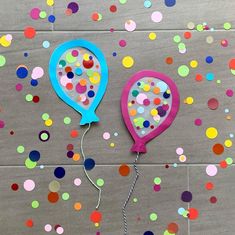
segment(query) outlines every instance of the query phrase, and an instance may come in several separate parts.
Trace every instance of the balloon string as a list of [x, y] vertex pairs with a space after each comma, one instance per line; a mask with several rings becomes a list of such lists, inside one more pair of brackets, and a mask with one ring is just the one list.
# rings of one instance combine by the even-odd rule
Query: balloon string
[[[85, 174], [87, 178], [90, 182], [99, 192], [98, 201], [96, 207], [97, 211], [98, 210], [100, 205], [101, 199], [101, 195], [102, 191], [100, 187], [97, 186], [94, 182], [89, 176], [86, 169], [85, 170], [85, 166], [83, 166], [83, 169]], [[91, 127], [91, 124], [89, 123], [88, 127], [84, 133], [83, 134], [81, 140], [81, 151], [83, 159], [83, 162], [85, 162], [86, 158], [85, 153], [84, 155], [83, 144], [85, 135], [87, 134]]]
[[132, 195], [135, 188], [135, 186], [139, 177], [139, 172], [136, 164], [139, 158], [139, 152], [138, 152], [135, 160], [133, 164], [134, 164], [134, 168], [136, 173], [136, 175], [134, 179], [128, 194], [128, 196], [126, 200], [123, 205], [122, 210], [124, 226], [124, 235], [127, 235], [128, 233], [127, 223], [126, 208], [129, 201]]

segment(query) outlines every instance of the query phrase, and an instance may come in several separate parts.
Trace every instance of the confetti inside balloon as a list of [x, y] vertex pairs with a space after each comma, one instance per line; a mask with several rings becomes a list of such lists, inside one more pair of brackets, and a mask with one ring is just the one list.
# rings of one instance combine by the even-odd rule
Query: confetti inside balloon
[[124, 121], [135, 142], [131, 149], [132, 152], [142, 153], [146, 153], [146, 143], [159, 135], [167, 129], [171, 125], [175, 118], [179, 109], [180, 100], [178, 90], [174, 82], [170, 78], [163, 74], [158, 72], [145, 70], [147, 71], [141, 71], [132, 76], [123, 89], [121, 100], [121, 108]]
[[139, 172], [136, 164], [139, 158], [140, 153], [146, 153], [146, 143], [159, 135], [167, 129], [171, 125], [175, 118], [179, 109], [180, 100], [178, 90], [174, 82], [170, 78], [163, 74], [155, 71], [143, 70], [133, 75], [126, 84], [123, 90], [121, 98], [121, 109], [124, 121], [135, 142], [131, 149], [132, 152], [136, 152], [137, 154], [136, 158], [133, 164], [135, 172], [135, 177], [131, 186], [127, 197], [123, 205], [122, 210], [124, 226], [124, 235], [128, 235], [126, 208], [134, 191], [139, 176]]
[[53, 53], [51, 57], [49, 67], [50, 79], [53, 87], [58, 96], [67, 104], [80, 113], [82, 117], [80, 125], [83, 125], [99, 121], [99, 118], [96, 116], [95, 111], [101, 100], [105, 92], [108, 81], [108, 67], [103, 53], [93, 44], [85, 40], [80, 39], [66, 42], [59, 46]]
[[[90, 129], [91, 123], [100, 121], [99, 120], [98, 116], [94, 113], [101, 100], [105, 92], [108, 81], [108, 67], [103, 53], [93, 44], [85, 40], [79, 39], [81, 40], [74, 40], [66, 42], [56, 48], [51, 57], [49, 65], [50, 80], [54, 89], [57, 94], [63, 101], [81, 114], [82, 118], [79, 125], [84, 125], [89, 124], [81, 139], [81, 151], [83, 158], [84, 165], [83, 169], [87, 178], [90, 182], [99, 192], [99, 196], [96, 208], [97, 210], [100, 206], [101, 194], [101, 188], [97, 186], [89, 176], [86, 170], [90, 170], [95, 167], [95, 162], [92, 158], [86, 159], [83, 148], [84, 137]], [[61, 178], [60, 171], [56, 177]]]

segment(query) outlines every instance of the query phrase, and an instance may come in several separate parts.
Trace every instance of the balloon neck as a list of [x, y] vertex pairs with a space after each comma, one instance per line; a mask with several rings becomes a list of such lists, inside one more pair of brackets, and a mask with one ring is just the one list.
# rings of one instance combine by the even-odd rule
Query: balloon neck
[[99, 117], [94, 113], [96, 112], [87, 112], [86, 115], [82, 114], [82, 118], [80, 122], [80, 125], [84, 125], [94, 122], [99, 122]]
[[147, 151], [145, 144], [146, 143], [140, 142], [142, 141], [138, 141], [134, 143], [131, 149], [132, 152], [141, 153], [146, 153]]

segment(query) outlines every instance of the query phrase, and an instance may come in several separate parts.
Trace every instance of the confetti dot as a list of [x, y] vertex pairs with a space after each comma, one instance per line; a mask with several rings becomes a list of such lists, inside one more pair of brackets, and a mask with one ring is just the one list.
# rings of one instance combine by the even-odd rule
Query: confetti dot
[[35, 162], [39, 161], [40, 157], [40, 153], [36, 150], [34, 150], [29, 153], [29, 159], [33, 162]]
[[219, 106], [219, 103], [217, 99], [213, 98], [212, 98], [208, 100], [207, 105], [208, 103], [208, 108], [212, 110], [216, 110]]
[[217, 174], [217, 170], [218, 171], [216, 166], [214, 165], [208, 165], [206, 168], [206, 172], [208, 176], [214, 176]]
[[34, 225], [34, 223], [32, 219], [28, 219], [25, 223], [26, 226], [29, 227], [33, 227]]
[[154, 177], [154, 183], [158, 185], [162, 184], [161, 183], [161, 178], [160, 177], [156, 177], [155, 179]]
[[33, 200], [31, 204], [32, 208], [36, 209], [39, 208], [40, 205], [38, 201], [34, 200], [34, 202]]
[[49, 183], [49, 187], [48, 187], [51, 192], [58, 192], [60, 189], [60, 183], [58, 181], [54, 180]]
[[52, 226], [50, 224], [46, 224], [44, 227], [44, 230], [47, 232], [51, 232], [52, 230]]
[[125, 27], [126, 31], [131, 32], [132, 32], [136, 29], [136, 25], [135, 21], [131, 20], [127, 20], [125, 23]]
[[74, 185], [79, 186], [80, 186], [82, 182], [80, 178], [76, 178], [75, 180], [74, 178]]
[[56, 192], [50, 192], [48, 195], [48, 201], [51, 203], [56, 203], [59, 199], [59, 194]]
[[150, 33], [149, 34], [149, 39], [151, 40], [155, 40], [157, 37], [156, 33], [152, 32]]
[[65, 175], [65, 169], [62, 167], [57, 167], [54, 171], [54, 173], [55, 177], [60, 179], [64, 177]]
[[191, 202], [192, 200], [192, 193], [188, 191], [184, 191], [181, 195], [181, 200], [184, 202]]
[[110, 139], [110, 133], [108, 132], [104, 132], [103, 135], [103, 139], [106, 140]]
[[68, 125], [71, 124], [71, 118], [69, 117], [64, 117], [64, 124]]
[[199, 214], [197, 209], [195, 208], [189, 208], [188, 211], [189, 212], [188, 217], [190, 220], [196, 220], [198, 218]]
[[104, 185], [104, 180], [100, 178], [98, 179], [97, 179], [96, 183], [99, 187], [103, 187]]
[[35, 187], [35, 182], [33, 180], [29, 179], [25, 181], [24, 182], [23, 186], [26, 191], [33, 191]]
[[210, 127], [206, 129], [206, 136], [210, 139], [214, 139], [218, 136], [218, 132], [216, 128], [214, 127]]
[[6, 64], [6, 60], [5, 56], [1, 55], [0, 56], [0, 67], [2, 67]]
[[18, 191], [19, 187], [19, 185], [15, 183], [11, 185], [11, 189], [14, 191]]
[[227, 22], [225, 23], [224, 24], [224, 29], [226, 30], [230, 30], [232, 27], [231, 23]]
[[168, 225], [167, 229], [170, 234], [176, 234], [178, 232], [179, 228], [179, 226], [175, 223], [174, 222], [169, 224]]
[[80, 211], [82, 208], [82, 204], [80, 202], [76, 202], [74, 205], [74, 209], [77, 211]]
[[50, 46], [50, 42], [48, 41], [43, 41], [43, 44], [42, 44], [45, 49], [49, 48]]
[[28, 157], [25, 161], [25, 164], [26, 168], [30, 169], [34, 169], [37, 165], [37, 162], [32, 162]]
[[156, 11], [152, 13], [151, 17], [152, 21], [158, 23], [162, 21], [163, 17], [162, 13], [158, 11]]
[[24, 146], [20, 145], [17, 147], [17, 152], [21, 154], [24, 153], [25, 150]]
[[134, 61], [133, 57], [129, 56], [125, 56], [122, 61], [123, 66], [126, 68], [130, 68], [134, 65]]
[[87, 158], [84, 162], [84, 166], [86, 170], [92, 170], [95, 166], [95, 161], [91, 158]]
[[165, 5], [168, 7], [172, 7], [176, 4], [176, 0], [165, 0]]
[[150, 8], [152, 6], [152, 2], [149, 0], [145, 0], [144, 3], [144, 7], [146, 8]]
[[153, 221], [157, 221], [158, 217], [156, 213], [151, 213], [149, 216], [150, 220]]
[[70, 196], [69, 193], [66, 192], [62, 194], [62, 200], [66, 201], [69, 200]]
[[184, 152], [183, 148], [179, 147], [176, 149], [176, 153], [179, 155], [182, 155]]
[[122, 176], [128, 176], [130, 172], [130, 167], [128, 165], [124, 164], [122, 164], [119, 168], [119, 174]]
[[31, 39], [35, 37], [36, 35], [36, 30], [32, 27], [26, 27], [24, 30], [24, 36], [29, 39]]
[[212, 149], [213, 151], [216, 155], [220, 155], [224, 152], [224, 148], [222, 144], [216, 143], [218, 144], [214, 144]]
[[179, 76], [183, 77], [187, 77], [188, 76], [190, 71], [188, 67], [189, 66], [183, 65], [182, 65], [178, 68], [178, 72]]
[[98, 211], [96, 210], [92, 212], [90, 216], [90, 220], [94, 223], [100, 223], [102, 219], [102, 214]]

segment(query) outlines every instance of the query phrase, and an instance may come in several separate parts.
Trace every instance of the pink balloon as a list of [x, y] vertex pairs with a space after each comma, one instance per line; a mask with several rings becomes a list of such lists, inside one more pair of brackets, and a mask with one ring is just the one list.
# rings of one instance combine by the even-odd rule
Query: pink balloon
[[[135, 142], [131, 149], [132, 152], [143, 153], [147, 153], [146, 145], [149, 141], [156, 137], [166, 130], [173, 122], [178, 112], [180, 103], [180, 99], [178, 90], [173, 80], [164, 74], [154, 71], [148, 70], [144, 70], [136, 73], [130, 78], [124, 87], [121, 98], [121, 109], [123, 118], [126, 125]], [[146, 102], [141, 102], [144, 98]], [[147, 100], [148, 104], [146, 105]]]

